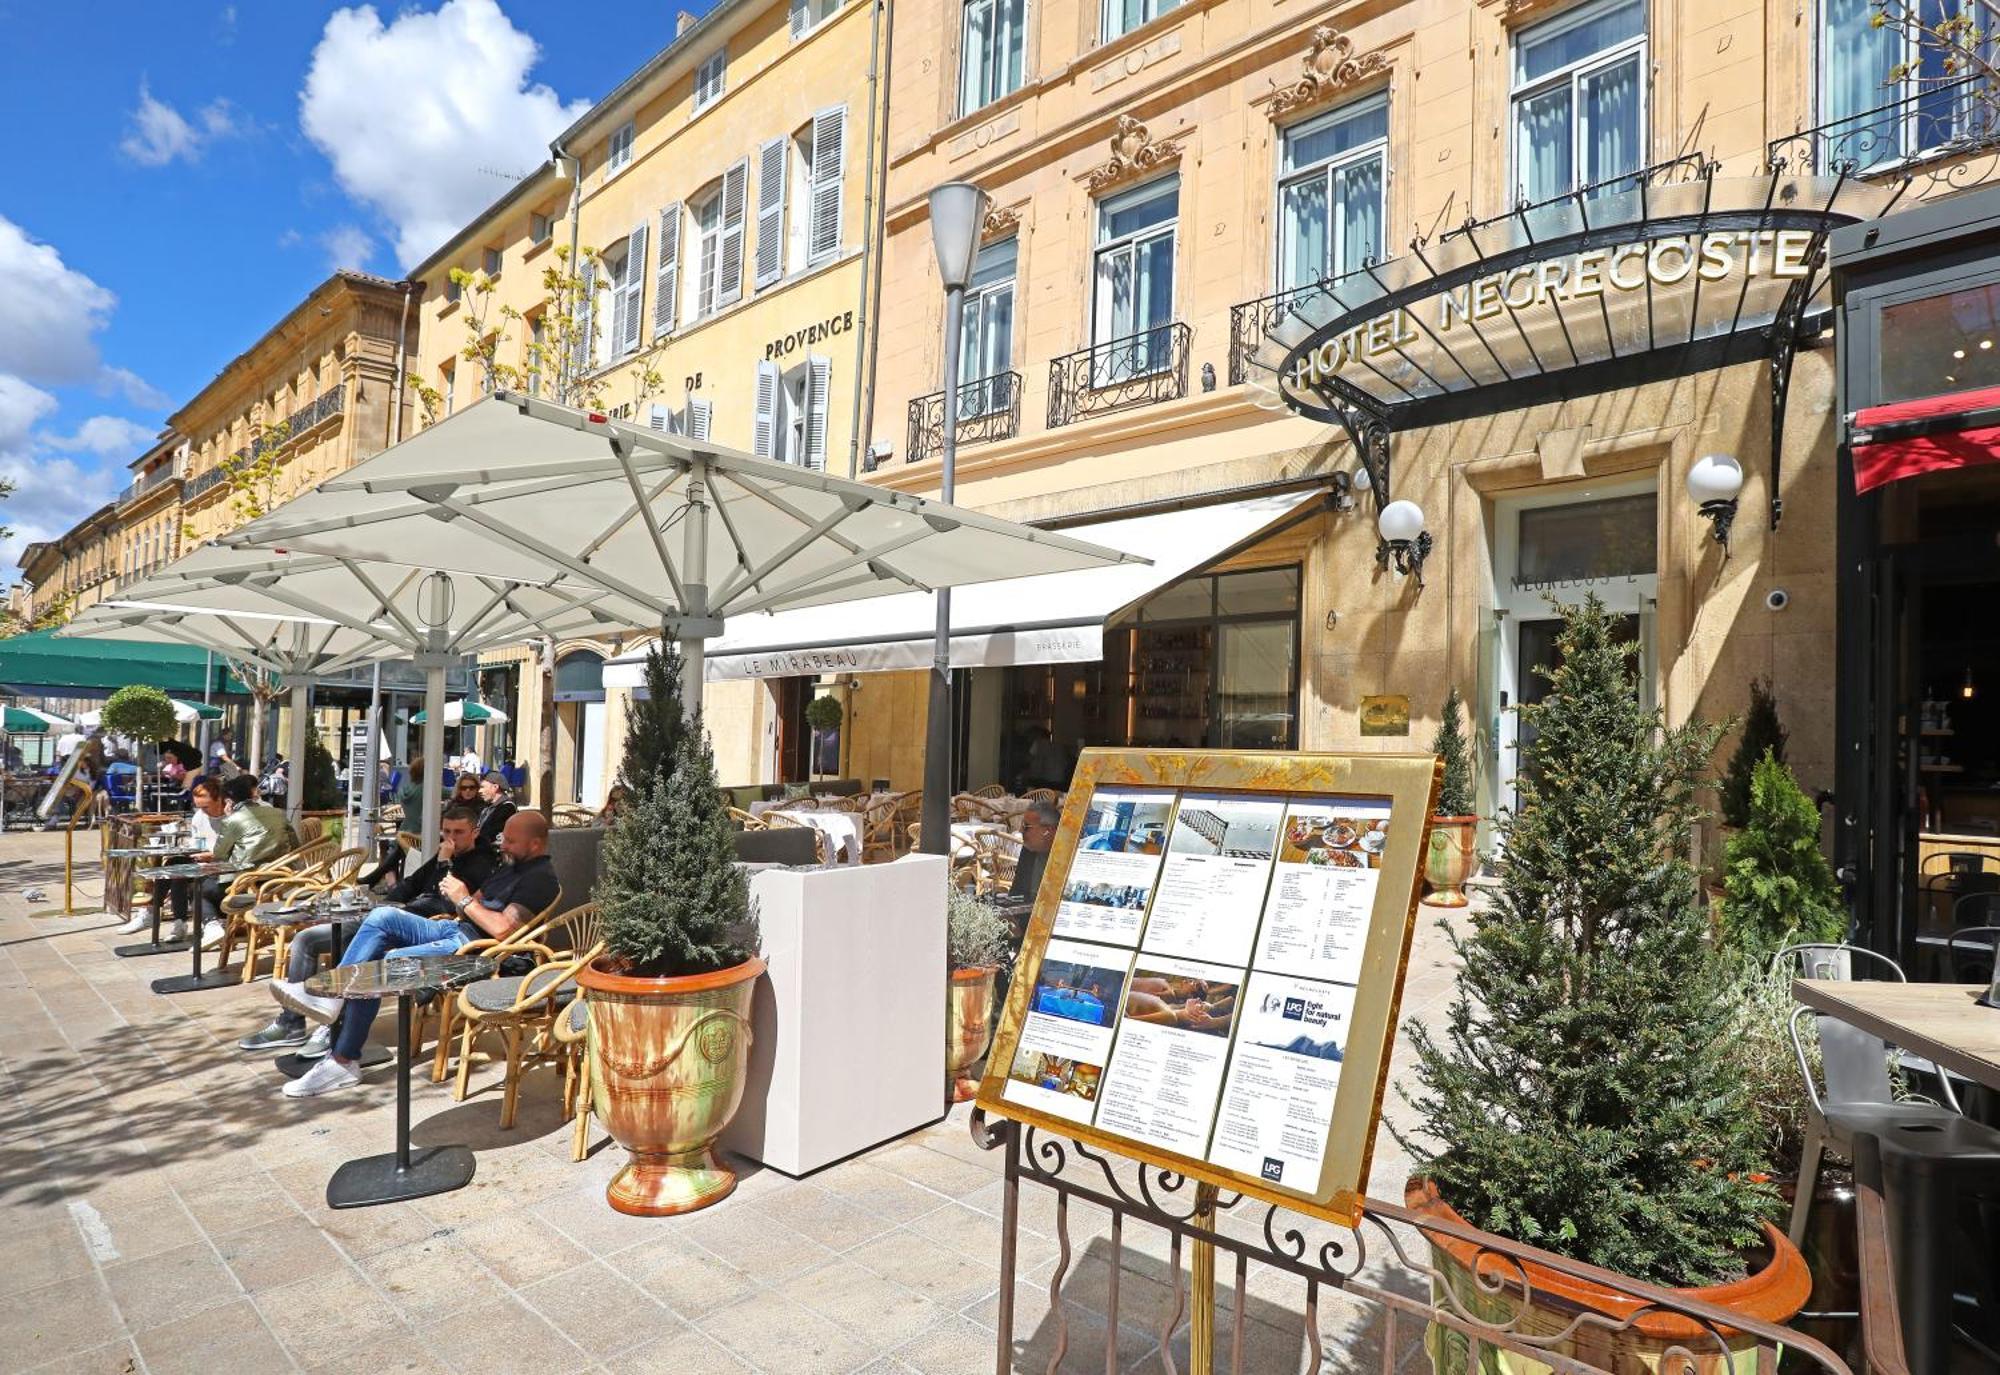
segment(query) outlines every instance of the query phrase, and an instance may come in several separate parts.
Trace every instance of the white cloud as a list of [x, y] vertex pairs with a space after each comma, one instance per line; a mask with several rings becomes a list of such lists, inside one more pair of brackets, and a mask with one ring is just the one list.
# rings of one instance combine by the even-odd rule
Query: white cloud
[[56, 410], [58, 403], [54, 396], [15, 377], [0, 374], [0, 454], [20, 452], [25, 449], [29, 435], [34, 426]]
[[329, 268], [335, 269], [348, 268], [365, 270], [375, 250], [373, 238], [364, 230], [352, 224], [342, 224], [320, 235], [317, 241], [327, 254]]
[[372, 4], [339, 10], [327, 21], [301, 92], [300, 116], [303, 133], [328, 157], [343, 191], [381, 213], [394, 229], [395, 251], [405, 267], [414, 264], [456, 232], [506, 187], [489, 169], [527, 170], [545, 159], [549, 141], [588, 107], [587, 100], [565, 104], [549, 86], [527, 80], [539, 54], [532, 37], [514, 27], [495, 0], [447, 0], [436, 12], [403, 12], [385, 26]]
[[50, 449], [66, 452], [87, 452], [101, 456], [117, 457], [128, 460], [136, 456], [137, 451], [150, 446], [156, 436], [156, 429], [121, 417], [98, 414], [87, 419], [71, 434], [66, 436], [50, 435], [42, 440]]
[[0, 579], [10, 578], [25, 544], [57, 536], [109, 499], [119, 483], [111, 471], [89, 471], [70, 460], [35, 452], [34, 427], [57, 409], [56, 397], [13, 376], [0, 374], [0, 479], [14, 484], [14, 490], [0, 506], [0, 523], [12, 528], [12, 534], [0, 540]]
[[117, 299], [114, 294], [65, 264], [55, 247], [32, 241], [18, 225], [0, 215], [0, 373], [11, 373], [30, 382], [58, 384], [91, 380], [100, 367], [93, 335], [103, 326]]
[[139, 89], [139, 105], [132, 114], [129, 128], [118, 147], [127, 158], [143, 166], [160, 167], [179, 159], [196, 162], [209, 142], [239, 132], [229, 102], [219, 99], [202, 108], [192, 122], [172, 106], [155, 98], [143, 78]]
[[100, 368], [95, 383], [95, 389], [100, 395], [121, 396], [130, 404], [143, 410], [164, 411], [171, 405], [172, 398], [129, 369], [107, 365]]

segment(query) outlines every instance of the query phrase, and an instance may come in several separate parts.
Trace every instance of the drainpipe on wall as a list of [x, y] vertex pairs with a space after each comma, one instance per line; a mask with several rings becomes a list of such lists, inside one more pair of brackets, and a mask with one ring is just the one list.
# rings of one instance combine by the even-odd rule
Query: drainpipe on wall
[[[881, 46], [891, 0], [877, 0], [871, 22], [870, 58], [867, 75], [868, 99], [867, 149], [864, 173], [864, 236], [862, 248], [860, 298], [858, 305], [858, 327], [867, 338], [875, 316], [870, 304], [872, 267], [875, 274], [873, 302], [879, 308], [881, 265], [877, 257], [877, 241], [885, 227], [877, 224], [879, 208], [884, 202], [877, 189], [878, 117], [882, 112], [879, 99]], [[851, 480], [858, 475], [860, 442], [865, 433], [872, 440], [874, 344], [870, 341], [865, 371], [858, 349], [848, 475]], [[881, 159], [885, 175], [887, 159]]]
[[406, 279], [400, 285], [402, 297], [397, 344], [394, 399], [392, 414], [392, 434], [388, 437], [391, 444], [399, 443], [403, 437], [404, 417], [406, 406], [405, 386], [407, 353], [407, 315], [411, 298], [419, 284]]

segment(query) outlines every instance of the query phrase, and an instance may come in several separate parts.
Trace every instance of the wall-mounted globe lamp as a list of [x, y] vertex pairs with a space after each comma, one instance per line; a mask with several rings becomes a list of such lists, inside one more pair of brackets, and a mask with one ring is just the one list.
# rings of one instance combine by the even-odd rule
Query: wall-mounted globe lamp
[[1712, 454], [1700, 457], [1690, 469], [1686, 481], [1686, 491], [1701, 515], [1710, 521], [1712, 539], [1724, 549], [1725, 557], [1729, 554], [1731, 530], [1738, 508], [1738, 498], [1743, 485], [1743, 471], [1737, 460], [1727, 455]]
[[1432, 537], [1426, 529], [1424, 512], [1414, 501], [1396, 500], [1388, 503], [1378, 517], [1378, 536], [1377, 562], [1380, 567], [1393, 565], [1397, 573], [1414, 577], [1419, 589], [1424, 586], [1422, 571], [1424, 562], [1433, 547]]

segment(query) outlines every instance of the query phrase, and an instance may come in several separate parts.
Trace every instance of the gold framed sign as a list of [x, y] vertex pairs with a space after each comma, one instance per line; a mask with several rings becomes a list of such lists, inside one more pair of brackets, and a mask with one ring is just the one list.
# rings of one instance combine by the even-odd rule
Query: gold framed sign
[[1088, 749], [1079, 761], [977, 1098], [981, 1108], [1159, 1167], [1349, 1226], [1359, 1219], [1419, 895], [1420, 870], [1441, 767], [1434, 755]]

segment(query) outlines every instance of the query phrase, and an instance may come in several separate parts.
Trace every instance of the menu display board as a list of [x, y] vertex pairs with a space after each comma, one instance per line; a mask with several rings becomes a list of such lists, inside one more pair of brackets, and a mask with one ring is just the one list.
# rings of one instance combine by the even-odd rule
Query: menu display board
[[978, 1099], [985, 1110], [1046, 1126], [1094, 1145], [1337, 1221], [1354, 1222], [1380, 1107], [1437, 775], [1435, 756], [1278, 754], [1088, 750], [1080, 761]]

